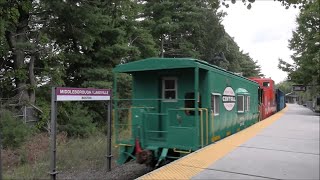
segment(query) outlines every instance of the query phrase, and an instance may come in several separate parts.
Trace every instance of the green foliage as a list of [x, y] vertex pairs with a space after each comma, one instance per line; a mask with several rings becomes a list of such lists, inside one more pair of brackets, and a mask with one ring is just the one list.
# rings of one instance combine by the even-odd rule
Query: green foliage
[[51, 88], [47, 87], [48, 86], [44, 86], [40, 88], [42, 89], [37, 89], [37, 93], [38, 97], [36, 103], [37, 107], [39, 107], [42, 112], [43, 113], [39, 113], [38, 117], [38, 121], [36, 124], [36, 128], [40, 130], [47, 130], [48, 126], [49, 121], [50, 123], [51, 107], [51, 95], [50, 97]]
[[105, 88], [112, 88], [112, 82], [113, 78], [112, 71], [109, 69], [104, 68], [100, 67], [95, 67], [97, 68], [85, 68], [79, 73], [85, 76], [86, 78], [83, 83], [83, 86], [86, 87]]
[[[195, 38], [194, 39], [195, 35], [199, 29], [200, 22], [203, 3], [199, 1], [195, 3], [189, 0], [187, 1], [179, 1], [169, 0], [164, 2], [160, 1], [150, 1], [146, 2], [144, 12], [144, 23], [148, 25], [147, 29], [148, 28], [152, 34], [159, 50], [159, 56], [168, 57], [199, 57], [199, 52], [198, 52], [194, 42]], [[207, 2], [209, 3], [208, 7], [214, 4], [210, 1]]]
[[278, 67], [284, 71], [289, 73], [289, 76], [292, 81], [299, 84], [304, 84], [319, 85], [320, 83], [320, 37], [319, 33], [320, 21], [319, 22], [320, 16], [319, 12], [320, 4], [318, 0], [310, 4], [306, 5], [299, 15], [297, 19], [298, 27], [294, 32], [289, 44], [289, 48], [295, 52], [292, 57], [294, 64], [290, 64], [280, 59]]
[[118, 78], [118, 88], [117, 92], [122, 96], [117, 98], [126, 99], [130, 99], [131, 97], [132, 80], [132, 76], [128, 74], [121, 73], [117, 78]]
[[257, 61], [253, 61], [253, 59], [248, 55], [250, 54], [241, 54], [242, 58], [243, 58], [240, 62], [241, 71], [244, 77], [262, 77], [265, 75], [261, 74], [261, 68], [257, 63]]
[[59, 108], [58, 121], [59, 127], [58, 125], [58, 130], [67, 132], [68, 136], [71, 137], [88, 137], [88, 136], [96, 131], [96, 126], [94, 122], [93, 124], [93, 119], [88, 112], [87, 108], [83, 107], [81, 104], [77, 103], [66, 103], [65, 102], [64, 107]]
[[0, 131], [2, 140], [2, 144], [4, 148], [18, 148], [28, 137], [31, 133], [32, 130], [28, 127], [20, 120], [16, 118], [14, 118], [12, 113], [11, 112], [6, 110], [2, 110], [0, 113]]
[[293, 83], [289, 81], [283, 81], [279, 83], [274, 86], [279, 89], [285, 93], [286, 94], [292, 92], [292, 87]]
[[[287, 9], [291, 7], [296, 8], [302, 9], [314, 0], [273, 0], [280, 2], [282, 6], [283, 6]], [[255, 0], [242, 0], [242, 2], [246, 7], [247, 5], [247, 9], [251, 9], [254, 4]], [[222, 0], [222, 5], [223, 5], [228, 8], [229, 6], [228, 0]], [[236, 0], [231, 0], [231, 3], [234, 4], [238, 1]]]
[[[257, 76], [260, 72], [259, 66], [246, 54], [240, 51], [238, 46], [230, 36], [225, 31], [221, 23], [224, 13], [218, 12], [219, 4], [218, 0], [199, 1], [186, 0], [148, 1], [116, 0], [104, 1], [94, 0], [62, 1], [40, 0], [6, 1], [0, 0], [0, 11], [1, 15], [0, 26], [0, 60], [1, 68], [0, 79], [1, 97], [18, 97], [17, 94], [24, 93], [25, 101], [31, 100], [31, 92], [36, 92], [36, 101], [29, 103], [34, 103], [43, 111], [39, 115], [39, 121], [36, 128], [44, 130], [50, 117], [50, 98], [51, 86], [112, 88], [113, 77], [112, 68], [119, 64], [134, 61], [139, 59], [157, 56], [172, 57], [190, 57], [202, 59], [231, 71], [238, 72], [245, 72], [244, 76]], [[87, 117], [100, 125], [103, 124], [105, 118], [104, 105], [96, 103], [87, 103], [82, 106], [87, 108]], [[131, 93], [131, 82], [132, 78], [128, 75], [119, 75], [120, 82], [118, 86], [123, 96], [129, 98]], [[60, 118], [64, 123], [74, 115], [60, 114]], [[69, 106], [64, 104], [62, 113], [74, 111]], [[34, 58], [34, 64], [27, 60], [30, 56]], [[27, 67], [34, 65], [33, 71]], [[29, 77], [34, 72], [34, 78]], [[20, 57], [12, 55], [18, 53]], [[86, 122], [79, 120], [79, 124]], [[35, 84], [30, 83], [34, 80]]]
[[[149, 1], [145, 3], [144, 18], [143, 22], [152, 34], [156, 43], [159, 52], [159, 56], [168, 57], [189, 57], [198, 58], [231, 71], [236, 72], [246, 72], [245, 76], [260, 76], [260, 67], [251, 59], [249, 55], [241, 52], [238, 46], [232, 38], [225, 31], [221, 21], [225, 13], [217, 11], [219, 5], [218, 1], [210, 0], [212, 1], [179, 1], [169, 0], [167, 1]], [[246, 70], [248, 69], [252, 70], [249, 72]]]
[[25, 68], [20, 68], [22, 69], [16, 69], [14, 73], [15, 77], [20, 79], [21, 80], [26, 80], [27, 78], [27, 73], [26, 75], [27, 72]]

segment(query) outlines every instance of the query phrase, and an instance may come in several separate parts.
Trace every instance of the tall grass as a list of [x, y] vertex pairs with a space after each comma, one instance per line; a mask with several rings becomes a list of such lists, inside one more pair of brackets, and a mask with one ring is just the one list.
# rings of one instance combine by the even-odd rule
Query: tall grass
[[58, 169], [65, 170], [71, 170], [75, 168], [81, 169], [89, 167], [93, 168], [97, 168], [103, 166], [105, 162], [105, 158], [107, 146], [106, 138], [103, 134], [98, 134], [85, 139], [77, 138], [78, 139], [73, 139], [66, 143], [58, 147], [57, 163]]
[[27, 163], [19, 166], [13, 169], [4, 172], [4, 179], [48, 179], [49, 177], [49, 161], [45, 161], [43, 160], [41, 161], [36, 163], [32, 165]]
[[[57, 145], [57, 172], [68, 172], [81, 171], [89, 169], [99, 169], [106, 165], [106, 158], [107, 140], [105, 135], [101, 133], [97, 133], [87, 138], [78, 138], [70, 139]], [[46, 179], [50, 178], [49, 173], [50, 169], [49, 168], [50, 161], [49, 157], [49, 151], [44, 152], [35, 162], [31, 163], [27, 161], [23, 164], [18, 165], [17, 167], [6, 169], [4, 173], [4, 179]], [[115, 154], [115, 149], [113, 144], [113, 154]]]

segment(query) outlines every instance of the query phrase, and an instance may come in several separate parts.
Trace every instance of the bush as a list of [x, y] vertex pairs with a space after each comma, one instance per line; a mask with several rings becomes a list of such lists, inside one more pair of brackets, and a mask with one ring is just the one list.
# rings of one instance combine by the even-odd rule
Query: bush
[[19, 119], [13, 117], [13, 114], [9, 111], [5, 110], [1, 112], [0, 113], [0, 129], [2, 144], [4, 148], [8, 148], [8, 147], [12, 148], [16, 148], [20, 146], [27, 138], [31, 133], [31, 129]]
[[[88, 112], [87, 108], [86, 108], [81, 105], [77, 103], [74, 103], [72, 107], [62, 111], [65, 111], [59, 114], [61, 114], [58, 118], [58, 119], [62, 118], [61, 119], [59, 126], [59, 130], [67, 132], [67, 133], [69, 137], [87, 137], [91, 134], [93, 134], [96, 130], [96, 125], [97, 124], [93, 123], [93, 119], [91, 115]], [[70, 114], [68, 112], [69, 110]]]

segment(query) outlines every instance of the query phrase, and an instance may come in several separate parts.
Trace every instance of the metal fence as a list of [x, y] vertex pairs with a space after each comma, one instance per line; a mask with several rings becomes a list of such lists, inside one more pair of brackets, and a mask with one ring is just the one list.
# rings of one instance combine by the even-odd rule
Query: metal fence
[[[106, 135], [102, 133], [98, 133], [89, 137], [83, 138], [77, 138], [67, 139], [63, 133], [59, 133], [57, 137], [57, 173], [58, 171], [57, 178], [60, 179], [79, 179], [77, 178], [86, 179], [90, 179], [94, 177], [96, 179], [105, 179], [103, 174], [107, 174], [108, 170], [107, 159], [107, 139]], [[113, 169], [116, 165], [115, 160], [117, 156], [117, 149], [113, 145], [112, 152], [114, 156], [111, 164]]]
[[31, 104], [23, 105], [16, 101], [12, 99], [7, 99], [1, 98], [0, 101], [0, 110], [1, 110], [5, 109], [10, 111], [15, 115], [13, 116], [20, 119], [25, 123], [34, 123], [38, 121], [38, 117], [37, 119], [39, 113], [42, 113], [42, 110], [38, 107], [34, 105]]

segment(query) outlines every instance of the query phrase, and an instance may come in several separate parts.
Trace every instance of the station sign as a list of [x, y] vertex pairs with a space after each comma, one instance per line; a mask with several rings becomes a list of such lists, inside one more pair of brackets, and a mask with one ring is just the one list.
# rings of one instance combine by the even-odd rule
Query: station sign
[[[111, 169], [111, 159], [112, 155], [111, 150], [112, 143], [111, 132], [111, 128], [112, 124], [111, 120], [112, 110], [111, 99], [112, 91], [109, 89], [82, 88], [65, 87], [52, 87], [51, 96], [51, 110], [50, 139], [51, 143], [50, 148], [50, 175], [52, 180], [56, 179], [57, 172], [56, 163], [56, 137], [57, 113], [58, 113], [57, 109], [57, 105], [59, 101], [106, 101], [107, 109], [108, 113], [107, 114], [107, 122], [108, 126], [107, 135], [108, 142], [107, 149], [107, 170], [110, 171]], [[0, 176], [1, 174], [1, 168], [0, 170]]]
[[111, 90], [109, 89], [104, 89], [84, 88], [79, 88], [61, 87], [57, 87], [56, 90], [55, 95], [56, 93], [56, 101], [103, 101], [110, 100], [111, 96]]
[[306, 91], [306, 86], [302, 85], [292, 85], [292, 90], [295, 91]]

